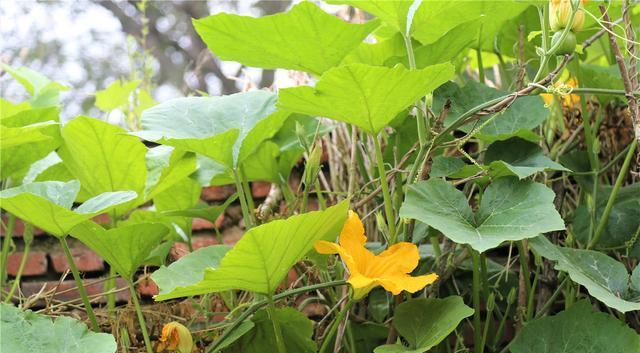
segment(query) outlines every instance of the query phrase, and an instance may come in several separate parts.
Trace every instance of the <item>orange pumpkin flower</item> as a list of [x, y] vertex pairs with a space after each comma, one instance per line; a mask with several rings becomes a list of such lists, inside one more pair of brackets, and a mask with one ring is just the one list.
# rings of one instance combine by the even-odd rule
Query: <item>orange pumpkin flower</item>
[[[553, 31], [557, 31], [566, 27], [569, 25], [568, 21], [572, 10], [571, 0], [551, 0], [549, 4], [549, 16], [550, 26]], [[584, 25], [585, 17], [583, 5], [588, 1], [582, 0], [580, 3], [578, 10], [574, 17], [573, 23], [570, 29], [574, 32], [581, 31]]]
[[191, 353], [193, 348], [193, 340], [190, 331], [183, 325], [177, 322], [172, 322], [165, 324], [162, 330], [162, 334], [159, 340], [160, 342], [157, 347], [157, 352], [162, 352], [166, 350], [168, 351], [182, 353]]
[[405, 242], [394, 244], [377, 256], [365, 248], [366, 238], [363, 225], [356, 212], [350, 211], [349, 216], [341, 232], [338, 244], [325, 241], [318, 241], [315, 245], [315, 250], [322, 254], [339, 254], [350, 275], [348, 282], [353, 289], [352, 298], [356, 300], [363, 298], [376, 286], [381, 286], [395, 295], [399, 294], [404, 290], [413, 293], [436, 281], [438, 276], [434, 274], [413, 277], [408, 274], [417, 267], [419, 260], [419, 254], [417, 246], [411, 243]]

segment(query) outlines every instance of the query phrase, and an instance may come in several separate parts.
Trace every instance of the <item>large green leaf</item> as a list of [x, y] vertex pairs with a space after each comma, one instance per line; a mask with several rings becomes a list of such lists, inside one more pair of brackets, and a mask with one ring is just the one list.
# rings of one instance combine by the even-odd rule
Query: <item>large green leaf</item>
[[222, 60], [236, 61], [249, 66], [273, 69], [279, 68], [305, 71], [318, 75], [335, 66], [373, 30], [378, 26], [378, 21], [372, 21], [365, 24], [355, 24], [347, 23], [321, 10], [317, 5], [305, 1], [295, 6], [288, 12], [258, 18], [222, 13], [194, 21], [194, 27], [210, 49]]
[[453, 66], [448, 63], [431, 66], [420, 70], [410, 71], [401, 66], [391, 68], [371, 66], [362, 64], [352, 64], [334, 68], [326, 72], [317, 83], [315, 88], [306, 86], [290, 88], [281, 90], [278, 107], [285, 110], [311, 115], [322, 116], [356, 125], [369, 133], [375, 134], [390, 123], [398, 114], [422, 97], [453, 77]]
[[465, 1], [425, 0], [415, 15], [413, 21], [413, 37], [425, 44], [433, 43], [457, 26], [478, 19], [482, 20], [482, 48], [493, 51], [494, 38], [506, 21], [517, 16], [525, 10], [530, 4], [517, 0], [502, 1], [484, 0]]
[[565, 229], [564, 222], [553, 206], [554, 192], [543, 185], [530, 181], [524, 181], [511, 177], [503, 177], [494, 181], [484, 192], [478, 212], [474, 214], [464, 194], [449, 183], [440, 179], [432, 179], [411, 185], [400, 211], [400, 216], [416, 219], [433, 227], [455, 242], [469, 245], [480, 252], [496, 247], [503, 242], [535, 237], [540, 233]]
[[5, 190], [0, 193], [0, 206], [7, 211], [28, 222], [58, 237], [66, 236], [73, 227], [99, 214], [136, 198], [136, 193], [132, 191], [109, 192], [98, 195], [90, 199], [75, 209], [70, 209], [80, 189], [80, 183], [76, 180], [68, 182], [51, 181], [43, 182], [36, 182]]
[[145, 185], [145, 201], [153, 198], [160, 194], [165, 192], [184, 180], [197, 169], [196, 155], [194, 153], [177, 150], [169, 146], [163, 146], [161, 145], [148, 150], [146, 155], [147, 175], [147, 179]]
[[230, 168], [235, 168], [256, 149], [261, 142], [271, 137], [277, 132], [289, 113], [276, 112], [275, 107], [276, 96], [268, 92], [259, 90], [219, 97], [192, 97], [175, 99], [158, 105], [145, 111], [142, 116], [143, 131], [136, 134], [149, 140], [202, 154]]
[[4, 179], [8, 177], [15, 179], [14, 183], [22, 178], [32, 164], [46, 156], [60, 145], [59, 111], [58, 107], [48, 107], [23, 110], [0, 120], [0, 166], [0, 178]]
[[[414, 49], [415, 63], [417, 68], [422, 68], [441, 63], [453, 61], [462, 54], [466, 53], [466, 49], [474, 45], [477, 46], [478, 34], [483, 23], [478, 20], [473, 20], [459, 25], [447, 32], [435, 42], [423, 45], [415, 45]], [[405, 52], [385, 60], [385, 64], [389, 65], [401, 62], [406, 66], [409, 67], [408, 59], [405, 48]]]
[[91, 332], [82, 322], [67, 316], [60, 316], [53, 321], [50, 317], [34, 313], [30, 310], [23, 311], [9, 304], [0, 303], [0, 351], [10, 353], [51, 353], [55, 352], [74, 353], [115, 353], [117, 348], [116, 342], [112, 334]]
[[18, 82], [24, 86], [31, 96], [31, 98], [29, 102], [32, 107], [46, 107], [56, 105], [59, 103], [59, 92], [67, 90], [69, 88], [53, 81], [40, 73], [25, 67], [12, 67], [0, 62], [0, 67], [14, 77]]
[[408, 16], [409, 10], [414, 0], [400, 0], [396, 1], [380, 0], [358, 1], [360, 0], [327, 0], [328, 3], [333, 4], [344, 4], [357, 7], [376, 16], [392, 27], [398, 32], [405, 33], [407, 28]]
[[[135, 191], [141, 200], [144, 196], [146, 176], [145, 157], [147, 150], [143, 143], [133, 136], [128, 135], [124, 129], [100, 120], [82, 116], [73, 119], [65, 125], [62, 131], [62, 135], [64, 142], [58, 153], [71, 174], [81, 182], [83, 188], [92, 196], [105, 192], [128, 190]], [[120, 214], [135, 206], [137, 202], [133, 200], [131, 203], [118, 207], [116, 211]]]
[[207, 268], [214, 269], [218, 268], [224, 255], [232, 248], [226, 245], [215, 245], [202, 248], [186, 255], [168, 266], [163, 266], [154, 272], [151, 277], [158, 286], [160, 291], [160, 295], [170, 293], [179, 287], [185, 287], [194, 285], [204, 279], [204, 275]]
[[[603, 233], [598, 242], [597, 247], [610, 248], [623, 246], [632, 247], [631, 243], [640, 225], [640, 182], [620, 188], [610, 211], [608, 221]], [[585, 204], [581, 204], [575, 210], [572, 229], [577, 239], [586, 244], [589, 242], [591, 221], [590, 207]], [[612, 189], [611, 186], [599, 185], [597, 192], [597, 200], [595, 216], [595, 224], [597, 225], [601, 220]]]
[[95, 104], [98, 109], [107, 112], [120, 108], [129, 104], [130, 96], [142, 81], [140, 80], [126, 81], [116, 80], [105, 89], [96, 92], [96, 100]]
[[184, 287], [179, 287], [170, 293], [158, 295], [155, 299], [160, 300], [237, 289], [267, 294], [272, 294], [286, 276], [290, 268], [312, 250], [315, 242], [319, 240], [333, 240], [339, 233], [346, 219], [348, 206], [348, 202], [343, 202], [323, 211], [317, 211], [291, 217], [285, 220], [276, 220], [251, 229], [243, 235], [240, 241], [225, 255], [217, 269], [206, 269], [203, 280], [196, 284]]
[[593, 311], [588, 301], [584, 300], [574, 304], [568, 309], [554, 316], [537, 319], [526, 324], [509, 346], [511, 353], [640, 353], [640, 336], [621, 321], [605, 313]]
[[516, 137], [503, 141], [498, 141], [491, 144], [485, 153], [485, 163], [489, 164], [493, 175], [498, 176], [513, 175], [523, 179], [536, 173], [548, 170], [570, 171], [561, 165], [553, 161], [544, 155], [541, 147], [534, 143]]
[[[300, 353], [313, 353], [317, 352], [317, 347], [315, 343], [312, 339], [313, 331], [313, 322], [307, 318], [304, 314], [293, 308], [279, 308], [274, 311], [275, 318], [279, 322], [285, 344], [286, 351]], [[254, 328], [242, 336], [233, 346], [236, 352], [249, 353], [261, 353], [265, 352], [265, 347], [277, 347], [273, 325], [266, 310], [261, 310], [254, 315], [250, 320], [255, 324]]]
[[[515, 136], [535, 141], [536, 135], [530, 130], [536, 127], [548, 117], [551, 112], [545, 106], [541, 97], [537, 96], [519, 97], [514, 103], [480, 131], [477, 136], [482, 139], [488, 141], [503, 140]], [[449, 125], [461, 115], [480, 104], [508, 94], [471, 80], [464, 87], [460, 87], [454, 83], [444, 85], [434, 93], [434, 107], [438, 108], [442, 107], [447, 98], [453, 103], [445, 121], [445, 125]], [[459, 129], [467, 133], [480, 126], [493, 115], [489, 115], [460, 127]]]
[[375, 349], [375, 353], [403, 352], [408, 353], [422, 353], [436, 345], [448, 336], [458, 325], [463, 319], [472, 315], [474, 311], [463, 303], [463, 298], [456, 296], [451, 296], [443, 299], [433, 298], [425, 298], [408, 301], [399, 305], [396, 310], [393, 323], [399, 334], [411, 345], [406, 347], [399, 343], [381, 346]]
[[589, 250], [565, 248], [556, 246], [543, 236], [530, 240], [529, 244], [537, 253], [546, 258], [557, 262], [555, 268], [560, 271], [567, 272], [573, 281], [585, 287], [591, 295], [604, 303], [608, 306], [622, 312], [640, 310], [640, 292], [634, 291], [630, 286], [630, 276], [623, 264], [601, 252]]
[[137, 269], [162, 240], [169, 230], [163, 224], [138, 224], [127, 226], [122, 226], [107, 230], [92, 221], [87, 221], [73, 228], [70, 233], [102, 257], [118, 273], [125, 279], [130, 280]]

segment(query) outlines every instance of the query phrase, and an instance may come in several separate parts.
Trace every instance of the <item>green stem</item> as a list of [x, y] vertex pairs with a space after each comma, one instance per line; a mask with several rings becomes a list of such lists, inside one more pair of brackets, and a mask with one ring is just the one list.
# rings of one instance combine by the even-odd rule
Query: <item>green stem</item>
[[240, 168], [240, 173], [242, 180], [243, 190], [244, 190], [247, 202], [247, 205], [250, 211], [255, 210], [255, 206], [252, 193], [244, 168]]
[[234, 180], [241, 206], [243, 216], [245, 223], [245, 227], [248, 231], [252, 226], [252, 219], [248, 207], [246, 195], [240, 176], [237, 170], [233, 169]]
[[140, 327], [143, 335], [145, 346], [147, 353], [154, 353], [152, 347], [149, 335], [147, 329], [145, 319], [143, 315], [141, 307], [138, 300], [137, 293], [132, 282], [127, 280], [128, 285], [136, 312]]
[[609, 216], [618, 193], [624, 179], [628, 171], [632, 157], [634, 156], [636, 148], [637, 148], [638, 140], [634, 139], [628, 151], [608, 200], [594, 236], [589, 244], [587, 248], [590, 249], [596, 245], [603, 233], [608, 221]]
[[[606, 95], [615, 95], [626, 96], [626, 91], [619, 89], [594, 88], [573, 88], [570, 93], [579, 94], [585, 94]], [[635, 91], [633, 94], [637, 97], [640, 93]]]
[[[116, 288], [116, 278], [117, 274], [114, 268], [110, 266], [109, 273], [109, 277], [105, 283], [104, 291], [108, 292], [107, 297], [107, 310], [109, 317], [115, 312], [116, 302], [116, 298], [115, 293], [112, 293], [112, 290]], [[115, 210], [109, 213], [111, 229], [115, 229], [117, 226], [117, 216]]]
[[95, 332], [99, 332], [99, 326], [94, 312], [88, 297], [81, 278], [78, 270], [73, 258], [66, 240], [66, 236], [64, 236], [59, 238], [62, 247], [66, 256], [79, 293], [82, 299], [87, 314], [90, 320], [92, 327]]
[[274, 301], [272, 296], [270, 296], [267, 301], [268, 301], [267, 308], [267, 312], [273, 327], [275, 336], [277, 349], [278, 353], [286, 353], [286, 349], [285, 344], [280, 325], [278, 318], [276, 317]]
[[476, 250], [469, 248], [469, 250], [472, 256], [473, 271], [472, 294], [474, 309], [474, 317], [473, 321], [474, 331], [474, 349], [475, 353], [482, 353], [484, 348], [482, 344], [481, 317], [481, 313], [480, 308], [481, 304], [480, 297], [481, 288], [480, 255]]
[[[12, 239], [15, 226], [16, 218], [13, 214], [9, 214], [8, 218], [8, 222], [6, 227], [4, 231], [4, 239], [2, 247], [2, 251], [0, 261], [0, 288], [4, 287], [5, 281], [8, 275], [7, 268], [7, 261], [10, 249], [11, 249]], [[1, 290], [0, 295], [1, 297]]]
[[555, 291], [539, 311], [535, 314], [535, 318], [539, 318], [539, 317], [544, 315], [551, 307], [559, 295], [565, 287], [566, 282], [567, 282], [569, 278], [568, 276], [563, 279], [560, 285], [558, 285]]
[[385, 170], [383, 157], [381, 148], [380, 143], [377, 136], [371, 136], [374, 141], [374, 146], [375, 150], [377, 167], [383, 194], [385, 212], [387, 220], [389, 232], [389, 238], [392, 245], [396, 242], [395, 221], [395, 216], [393, 211], [392, 202]]
[[7, 297], [5, 299], [5, 303], [9, 303], [11, 300], [15, 291], [20, 283], [22, 274], [27, 261], [30, 248], [33, 238], [33, 228], [31, 224], [25, 223], [23, 238], [25, 241], [25, 245], [23, 253], [16, 277], [13, 282]]
[[350, 310], [354, 302], [347, 298], [348, 301], [345, 306], [338, 314], [338, 315], [332, 323], [328, 330], [328, 332], [324, 335], [322, 344], [320, 348], [319, 353], [324, 353], [328, 352], [331, 342], [336, 333], [338, 328], [345, 317]]
[[[215, 351], [242, 323], [257, 311], [269, 303], [267, 300], [262, 300], [253, 304], [246, 310], [219, 336], [217, 340], [206, 349], [206, 353], [210, 353]], [[333, 287], [337, 286], [346, 285], [346, 280], [338, 280], [336, 281], [328, 282], [302, 287], [283, 292], [273, 296], [273, 302], [293, 295], [304, 293], [310, 291]]]

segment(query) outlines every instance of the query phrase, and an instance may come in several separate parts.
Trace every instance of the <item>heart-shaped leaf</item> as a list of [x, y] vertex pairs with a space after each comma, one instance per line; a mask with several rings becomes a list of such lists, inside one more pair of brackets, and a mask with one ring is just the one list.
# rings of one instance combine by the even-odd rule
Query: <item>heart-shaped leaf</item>
[[136, 134], [146, 139], [185, 150], [200, 153], [222, 164], [226, 167], [234, 169], [246, 158], [265, 140], [273, 136], [280, 128], [289, 113], [276, 112], [275, 107], [276, 96], [268, 92], [259, 90], [219, 97], [192, 97], [175, 99], [158, 105], [145, 111], [142, 116], [143, 131]]
[[537, 253], [546, 258], [557, 262], [555, 268], [560, 271], [567, 272], [573, 281], [585, 287], [591, 295], [604, 303], [608, 306], [622, 312], [640, 310], [640, 291], [631, 287], [632, 280], [624, 265], [603, 253], [597, 251], [559, 247], [553, 244], [543, 236], [533, 239], [528, 243]]
[[571, 171], [544, 155], [541, 147], [534, 143], [516, 137], [503, 141], [498, 141], [491, 144], [485, 153], [485, 163], [489, 164], [493, 175], [498, 176], [513, 175], [523, 179], [536, 173], [549, 170]]
[[307, 213], [291, 217], [285, 220], [276, 220], [251, 229], [243, 235], [240, 241], [225, 255], [217, 269], [206, 269], [204, 279], [196, 284], [184, 287], [179, 287], [170, 293], [158, 295], [155, 299], [160, 300], [237, 289], [266, 294], [272, 294], [285, 277], [291, 267], [313, 249], [314, 243], [319, 240], [333, 240], [339, 233], [346, 219], [348, 206], [346, 201], [325, 210]]
[[503, 177], [494, 181], [484, 192], [478, 212], [474, 214], [464, 194], [449, 183], [440, 179], [432, 179], [411, 185], [400, 211], [400, 216], [416, 219], [433, 227], [455, 242], [469, 245], [480, 252], [496, 247], [505, 241], [531, 238], [545, 232], [565, 229], [564, 222], [553, 206], [554, 192], [541, 184], [529, 181], [522, 181], [512, 177]]
[[394, 326], [402, 337], [409, 343], [410, 347], [406, 347], [401, 344], [385, 345], [376, 348], [374, 352], [379, 353], [401, 352], [408, 353], [419, 353], [427, 351], [447, 337], [458, 325], [463, 319], [472, 315], [474, 310], [465, 305], [462, 298], [457, 296], [451, 296], [443, 299], [433, 298], [423, 298], [404, 302], [397, 307], [393, 321]]
[[454, 72], [451, 64], [445, 63], [428, 67], [424, 69], [410, 71], [401, 66], [391, 68], [372, 66], [361, 64], [353, 64], [337, 67], [326, 72], [317, 83], [315, 87], [303, 86], [280, 90], [278, 105], [281, 109], [310, 115], [327, 117], [336, 120], [353, 124], [372, 134], [376, 134], [387, 125], [402, 111], [422, 97], [453, 77]]
[[537, 319], [526, 324], [509, 346], [511, 353], [599, 353], [640, 353], [640, 336], [632, 329], [628, 327], [621, 321], [605, 313], [593, 311], [588, 301], [584, 300], [573, 305], [568, 309], [554, 316]]
[[123, 191], [102, 193], [88, 200], [82, 205], [75, 209], [70, 209], [80, 189], [80, 183], [76, 180], [68, 182], [51, 181], [43, 182], [36, 182], [5, 190], [0, 193], [0, 206], [7, 211], [28, 222], [58, 237], [66, 236], [73, 227], [99, 214], [136, 198], [137, 194], [132, 191]]
[[[109, 192], [121, 190], [131, 190], [136, 192], [139, 198], [144, 197], [145, 182], [147, 173], [145, 165], [145, 156], [147, 149], [139, 139], [130, 135], [122, 128], [97, 119], [81, 116], [69, 121], [62, 130], [63, 144], [58, 153], [70, 173], [81, 182], [83, 188], [91, 197], [104, 192]], [[136, 206], [136, 201], [117, 208], [119, 215]]]
[[[550, 112], [545, 106], [542, 98], [535, 96], [529, 96], [519, 98], [490, 123], [480, 130], [477, 136], [486, 141], [504, 140], [515, 136], [534, 141], [538, 138], [531, 130], [539, 125], [549, 116]], [[462, 88], [452, 82], [442, 86], [434, 94], [434, 107], [440, 109], [443, 105], [447, 98], [453, 102], [445, 121], [446, 126], [451, 124], [464, 113], [480, 104], [508, 94], [471, 80]], [[492, 116], [488, 115], [476, 121], [463, 125], [459, 129], [468, 133], [480, 126]]]
[[371, 21], [365, 24], [354, 24], [345, 22], [332, 15], [326, 13], [311, 2], [303, 2], [296, 5], [288, 12], [258, 18], [222, 13], [193, 21], [195, 29], [215, 55], [224, 60], [236, 61], [248, 66], [272, 69], [280, 68], [304, 71], [318, 75], [331, 68], [338, 65], [345, 55], [358, 46], [369, 33], [378, 26], [379, 21]]
[[92, 221], [87, 221], [75, 227], [70, 231], [72, 236], [80, 240], [86, 245], [98, 254], [125, 279], [130, 280], [137, 269], [157, 246], [168, 232], [168, 228], [161, 224], [138, 224], [127, 226], [122, 226], [107, 230]]
[[160, 291], [160, 295], [170, 293], [179, 287], [185, 287], [194, 285], [204, 279], [204, 275], [207, 268], [214, 269], [218, 268], [221, 260], [232, 247], [225, 245], [214, 245], [199, 249], [182, 257], [177, 261], [167, 266], [163, 266], [154, 272], [151, 277], [158, 286]]
[[0, 351], [5, 352], [38, 353], [43, 352], [87, 353], [89, 348], [91, 353], [115, 353], [117, 348], [116, 342], [112, 334], [91, 332], [84, 323], [67, 316], [60, 316], [53, 321], [48, 316], [37, 314], [29, 310], [23, 311], [9, 304], [0, 303], [0, 347]]

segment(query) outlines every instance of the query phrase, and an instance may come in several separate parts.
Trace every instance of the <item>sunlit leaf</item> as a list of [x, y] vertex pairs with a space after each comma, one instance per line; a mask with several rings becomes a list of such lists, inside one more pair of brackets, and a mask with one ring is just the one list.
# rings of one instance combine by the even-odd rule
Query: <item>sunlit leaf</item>
[[296, 5], [288, 12], [258, 18], [222, 13], [193, 21], [194, 27], [207, 45], [220, 59], [236, 61], [249, 66], [272, 69], [279, 68], [304, 71], [319, 75], [340, 63], [344, 56], [356, 47], [378, 24], [377, 20], [363, 24], [354, 24], [345, 22], [332, 15], [326, 13], [313, 3], [305, 1]]
[[[126, 130], [103, 121], [83, 116], [73, 119], [65, 125], [62, 131], [62, 135], [64, 142], [58, 152], [66, 167], [73, 176], [81, 182], [83, 188], [92, 196], [105, 192], [125, 190], [131, 190], [136, 192], [139, 198], [144, 197], [145, 183], [147, 173], [145, 165], [145, 155], [147, 150], [143, 143], [133, 136], [128, 135]], [[116, 208], [120, 214], [136, 206], [136, 201]]]
[[354, 64], [338, 67], [327, 71], [317, 83], [315, 87], [303, 86], [280, 90], [278, 107], [285, 110], [311, 115], [322, 116], [356, 125], [369, 133], [375, 134], [390, 123], [399, 113], [422, 97], [453, 77], [453, 66], [447, 63], [432, 66], [419, 70], [411, 71], [399, 66], [392, 68], [378, 67], [361, 64]]
[[40, 73], [25, 67], [12, 67], [0, 62], [0, 67], [12, 76], [25, 87], [31, 96], [30, 105], [35, 108], [40, 107], [47, 107], [59, 104], [59, 92], [68, 90], [69, 88], [59, 83], [53, 81]]
[[145, 111], [142, 116], [143, 131], [136, 134], [149, 140], [202, 154], [230, 168], [236, 168], [241, 161], [250, 155], [261, 142], [271, 137], [277, 132], [289, 114], [275, 111], [275, 95], [265, 91], [252, 91], [221, 97], [191, 97], [174, 99], [158, 105]]
[[7, 211], [28, 222], [56, 236], [61, 237], [67, 235], [71, 228], [97, 215], [124, 203], [133, 200], [138, 196], [132, 191], [109, 192], [100, 194], [88, 200], [76, 209], [70, 209], [80, 189], [80, 184], [76, 179], [67, 183], [58, 181], [36, 182], [5, 190], [0, 193], [0, 206]]
[[313, 244], [319, 240], [333, 240], [339, 233], [346, 219], [348, 203], [343, 202], [323, 211], [317, 211], [291, 217], [285, 220], [276, 220], [250, 229], [225, 256], [217, 269], [206, 269], [203, 280], [196, 284], [184, 287], [179, 287], [170, 293], [158, 295], [155, 299], [160, 300], [237, 289], [267, 294], [273, 293], [286, 276], [291, 267], [313, 249]]
[[126, 106], [129, 102], [131, 93], [136, 89], [141, 82], [141, 80], [126, 81], [116, 80], [105, 89], [96, 92], [96, 100], [95, 104], [98, 109], [107, 112]]
[[80, 240], [86, 245], [98, 254], [125, 279], [130, 280], [137, 269], [162, 240], [169, 230], [163, 224], [139, 224], [128, 226], [122, 226], [107, 230], [93, 222], [89, 221], [81, 224], [75, 227], [71, 230], [71, 235]]

